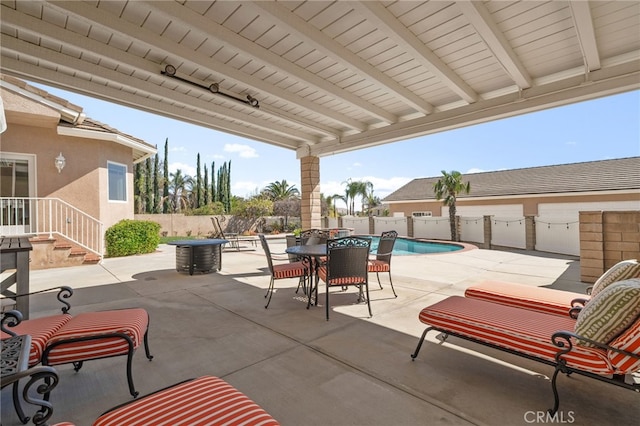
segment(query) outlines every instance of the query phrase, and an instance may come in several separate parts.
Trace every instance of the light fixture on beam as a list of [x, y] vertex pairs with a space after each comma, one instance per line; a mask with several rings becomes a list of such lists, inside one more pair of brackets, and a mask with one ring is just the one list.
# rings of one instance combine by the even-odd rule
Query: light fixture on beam
[[220, 91], [218, 83], [213, 83], [207, 86], [207, 85], [196, 82], [184, 77], [177, 75], [177, 70], [174, 65], [166, 64], [161, 72], [161, 74], [168, 76], [201, 88], [217, 95], [223, 96], [228, 98], [248, 105], [255, 108], [259, 108], [259, 101], [248, 94], [245, 99], [226, 93]]

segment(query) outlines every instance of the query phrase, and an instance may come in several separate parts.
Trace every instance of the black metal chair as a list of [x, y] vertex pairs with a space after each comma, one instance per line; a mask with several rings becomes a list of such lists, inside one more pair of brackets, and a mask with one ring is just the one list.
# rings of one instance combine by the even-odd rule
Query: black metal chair
[[398, 233], [392, 230], [393, 231], [386, 231], [381, 233], [375, 258], [368, 261], [368, 272], [376, 272], [377, 279], [381, 290], [384, 287], [382, 287], [379, 275], [380, 272], [388, 272], [391, 286], [394, 296], [398, 297], [393, 286], [391, 275], [391, 259], [393, 250]]
[[[310, 229], [301, 231], [298, 241], [300, 245], [314, 245], [325, 244], [331, 237], [330, 231], [321, 229], [312, 228]], [[310, 270], [312, 271], [316, 270], [318, 266], [327, 260], [323, 257], [321, 258], [299, 258], [298, 260], [305, 262], [314, 262], [308, 265]], [[307, 291], [303, 288], [305, 295]], [[300, 283], [303, 285], [306, 283], [302, 282]], [[297, 291], [300, 289], [300, 284]]]
[[259, 238], [264, 252], [268, 262], [268, 265], [271, 276], [270, 283], [265, 298], [269, 297], [265, 308], [268, 308], [272, 295], [275, 289], [275, 280], [289, 278], [298, 278], [300, 281], [298, 288], [300, 287], [300, 283], [307, 278], [309, 272], [307, 264], [301, 261], [278, 264], [274, 264], [273, 260], [280, 260], [272, 255], [264, 234], [259, 234]]
[[[331, 287], [339, 287], [344, 288], [350, 286], [357, 286], [359, 290], [358, 302], [365, 298], [368, 306], [369, 316], [372, 316], [369, 296], [368, 277], [368, 262], [371, 240], [367, 238], [349, 236], [337, 239], [331, 239], [327, 241], [327, 258], [326, 263], [318, 267], [318, 275], [326, 284], [326, 319], [329, 320], [329, 291]], [[363, 296], [363, 288], [367, 294]]]

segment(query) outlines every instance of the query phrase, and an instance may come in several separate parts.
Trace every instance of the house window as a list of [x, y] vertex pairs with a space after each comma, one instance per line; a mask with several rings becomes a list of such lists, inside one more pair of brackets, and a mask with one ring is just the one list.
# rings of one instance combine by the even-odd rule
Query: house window
[[417, 212], [412, 212], [412, 216], [415, 217], [430, 217], [432, 216], [432, 212], [430, 211], [415, 211]]
[[108, 174], [109, 201], [127, 201], [126, 186], [126, 177], [127, 169], [126, 165], [109, 162], [107, 164]]

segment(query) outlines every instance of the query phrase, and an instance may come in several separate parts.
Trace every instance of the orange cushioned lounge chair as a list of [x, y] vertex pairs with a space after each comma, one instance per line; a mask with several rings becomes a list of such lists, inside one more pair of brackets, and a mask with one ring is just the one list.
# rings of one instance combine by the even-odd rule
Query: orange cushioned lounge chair
[[452, 296], [421, 310], [419, 320], [428, 326], [424, 331], [412, 356], [413, 360], [417, 357], [428, 331], [434, 330], [442, 332], [441, 339], [446, 339], [448, 335], [454, 336], [553, 366], [555, 370], [551, 381], [555, 405], [548, 411], [554, 415], [560, 406], [556, 380], [559, 373], [569, 374], [574, 373], [593, 378], [640, 392], [639, 376], [640, 370], [640, 279], [629, 279], [612, 284], [595, 296], [579, 313], [576, 320], [568, 315], [560, 315], [458, 296]]
[[465, 297], [484, 300], [496, 303], [565, 316], [573, 309], [578, 311], [593, 297], [613, 283], [632, 278], [640, 278], [640, 263], [636, 260], [624, 260], [614, 265], [601, 276], [588, 291], [588, 294], [558, 290], [549, 288], [510, 283], [491, 281], [485, 281], [466, 289]]

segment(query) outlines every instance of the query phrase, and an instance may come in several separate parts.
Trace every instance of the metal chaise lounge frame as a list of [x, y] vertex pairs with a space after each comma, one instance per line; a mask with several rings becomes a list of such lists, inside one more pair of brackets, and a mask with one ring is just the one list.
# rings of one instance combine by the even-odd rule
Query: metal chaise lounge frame
[[238, 252], [240, 249], [240, 242], [251, 242], [253, 246], [257, 245], [258, 240], [258, 236], [244, 236], [237, 233], [225, 233], [222, 229], [220, 222], [217, 217], [210, 217], [214, 228], [213, 238], [217, 238], [227, 240], [230, 247], [235, 248]]
[[[457, 296], [450, 297], [423, 309], [419, 315], [420, 321], [428, 325], [421, 336], [411, 357], [414, 361], [419, 353], [427, 333], [433, 330], [440, 332], [439, 340], [444, 341], [450, 335], [495, 349], [553, 366], [555, 370], [551, 380], [551, 384], [554, 397], [554, 406], [547, 411], [554, 416], [559, 407], [559, 395], [557, 387], [557, 378], [559, 373], [568, 374], [574, 373], [640, 392], [640, 384], [633, 378], [640, 368], [640, 318], [636, 318], [635, 322], [609, 344], [603, 344], [572, 332], [576, 321], [568, 315], [564, 317], [547, 313]], [[603, 365], [592, 365], [592, 370], [580, 367], [579, 362], [592, 363], [595, 361]], [[512, 321], [520, 315], [523, 319], [521, 329], [516, 329]], [[595, 372], [596, 368], [606, 368], [607, 360], [612, 371]], [[579, 341], [591, 343], [594, 347], [578, 346]], [[632, 352], [624, 350], [633, 345]], [[628, 367], [625, 369], [617, 369], [618, 365]]]

